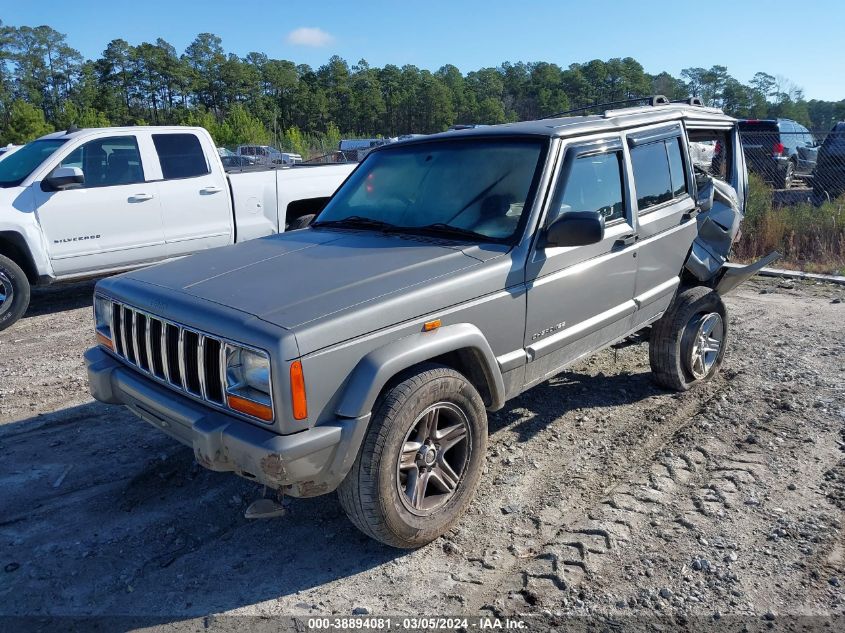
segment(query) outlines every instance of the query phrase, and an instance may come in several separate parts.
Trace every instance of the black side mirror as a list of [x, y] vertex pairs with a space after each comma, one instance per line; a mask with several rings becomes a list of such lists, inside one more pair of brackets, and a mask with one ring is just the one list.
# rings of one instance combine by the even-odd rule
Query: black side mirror
[[604, 239], [605, 221], [604, 215], [598, 211], [582, 212], [574, 212], [570, 211], [562, 214], [547, 228], [545, 242], [547, 247], [556, 246], [562, 247], [571, 246], [582, 246], [597, 243]]
[[54, 191], [58, 191], [74, 185], [79, 185], [84, 184], [85, 180], [83, 170], [77, 167], [58, 167], [52, 171], [50, 175], [45, 178], [44, 183], [46, 186], [45, 190]]

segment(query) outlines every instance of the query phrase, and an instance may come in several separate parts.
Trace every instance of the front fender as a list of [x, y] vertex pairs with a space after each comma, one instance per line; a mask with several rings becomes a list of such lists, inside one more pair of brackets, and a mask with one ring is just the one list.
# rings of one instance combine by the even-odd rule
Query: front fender
[[371, 411], [380, 392], [391, 378], [403, 370], [441, 355], [463, 349], [469, 349], [477, 354], [490, 394], [489, 409], [496, 410], [504, 406], [505, 392], [503, 378], [494, 354], [482, 332], [474, 325], [463, 323], [442, 327], [431, 332], [413, 334], [371, 351], [359, 361], [346, 384], [337, 412], [338, 417], [355, 418], [365, 415]]

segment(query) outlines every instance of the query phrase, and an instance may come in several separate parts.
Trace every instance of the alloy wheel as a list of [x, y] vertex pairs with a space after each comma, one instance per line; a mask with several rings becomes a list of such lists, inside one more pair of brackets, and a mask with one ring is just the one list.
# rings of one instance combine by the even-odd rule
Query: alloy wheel
[[430, 514], [445, 505], [455, 494], [459, 486], [470, 455], [471, 439], [468, 418], [461, 408], [452, 403], [440, 402], [429, 407], [419, 414], [406, 435], [397, 463], [396, 480], [400, 498], [404, 506], [414, 514], [422, 516]]
[[2, 315], [10, 309], [14, 300], [14, 288], [10, 279], [5, 273], [0, 272], [0, 315]]
[[701, 379], [706, 377], [718, 359], [721, 352], [724, 340], [724, 325], [720, 314], [714, 312], [696, 316], [690, 326], [687, 344], [688, 353], [687, 358], [687, 368], [695, 379]]

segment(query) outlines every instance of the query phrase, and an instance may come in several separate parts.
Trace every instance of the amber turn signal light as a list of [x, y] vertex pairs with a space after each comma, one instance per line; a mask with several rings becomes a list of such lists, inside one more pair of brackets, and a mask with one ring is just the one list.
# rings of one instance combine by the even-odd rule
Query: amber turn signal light
[[112, 340], [108, 337], [97, 331], [96, 335], [96, 339], [99, 344], [113, 351], [114, 349]]
[[423, 332], [427, 332], [435, 330], [441, 327], [442, 323], [440, 319], [436, 319], [431, 321], [425, 322], [423, 326]]
[[292, 411], [294, 419], [299, 420], [303, 420], [307, 418], [307, 403], [304, 376], [301, 361], [297, 360], [292, 363], [290, 369], [290, 381], [292, 400]]
[[237, 411], [268, 422], [272, 421], [273, 417], [272, 408], [266, 405], [254, 402], [238, 396], [229, 394], [227, 397], [227, 402], [229, 407]]

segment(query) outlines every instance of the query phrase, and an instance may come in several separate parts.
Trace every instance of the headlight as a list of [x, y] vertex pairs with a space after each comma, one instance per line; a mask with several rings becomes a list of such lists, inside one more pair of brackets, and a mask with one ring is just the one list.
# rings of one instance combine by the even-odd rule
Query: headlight
[[94, 310], [95, 330], [98, 342], [110, 349], [113, 349], [111, 328], [112, 316], [112, 301], [95, 295], [94, 304]]
[[226, 344], [226, 388], [227, 394], [233, 395], [237, 398], [245, 399], [267, 407], [271, 407], [270, 361], [265, 353]]

